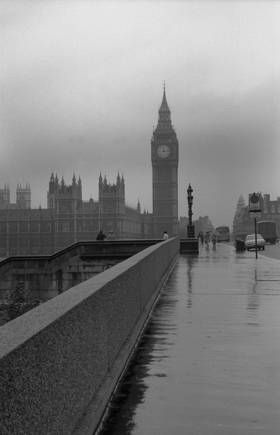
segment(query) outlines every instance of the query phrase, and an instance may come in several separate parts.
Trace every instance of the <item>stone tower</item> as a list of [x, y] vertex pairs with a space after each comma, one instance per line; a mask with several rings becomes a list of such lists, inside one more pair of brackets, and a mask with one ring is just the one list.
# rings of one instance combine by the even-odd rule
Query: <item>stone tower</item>
[[81, 207], [82, 201], [82, 187], [81, 178], [77, 179], [74, 173], [72, 180], [72, 184], [66, 185], [63, 176], [60, 183], [58, 177], [52, 173], [50, 179], [49, 184], [49, 188], [47, 196], [48, 202], [48, 208], [54, 210], [59, 213], [72, 213]]
[[115, 184], [109, 184], [105, 175], [104, 179], [100, 173], [99, 180], [99, 228], [103, 230], [107, 234], [111, 232], [113, 233], [115, 237], [121, 237], [123, 230], [123, 222], [125, 214], [125, 184], [123, 176], [121, 177], [118, 173]]
[[0, 209], [4, 209], [9, 208], [10, 204], [10, 189], [8, 185], [6, 184], [5, 183], [4, 188], [0, 188]]
[[31, 209], [31, 189], [29, 184], [27, 184], [24, 186], [23, 186], [20, 184], [18, 184], [16, 190], [16, 204], [17, 208], [22, 209]]
[[165, 87], [164, 85], [163, 97], [161, 105], [159, 109], [159, 116], [157, 126], [153, 133], [151, 144], [152, 175], [153, 189], [153, 205], [154, 227], [154, 237], [161, 237], [163, 232], [167, 231], [170, 236], [178, 234], [178, 142], [176, 134], [172, 126], [170, 112], [166, 97]]

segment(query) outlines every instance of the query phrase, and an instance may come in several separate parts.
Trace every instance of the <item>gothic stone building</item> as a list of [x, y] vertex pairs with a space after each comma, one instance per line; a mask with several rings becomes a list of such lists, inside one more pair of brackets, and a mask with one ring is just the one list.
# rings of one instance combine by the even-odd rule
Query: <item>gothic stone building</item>
[[[12, 255], [37, 255], [50, 254], [78, 241], [87, 240], [95, 240], [98, 231], [102, 228], [106, 235], [112, 238], [143, 238], [145, 229], [147, 237], [152, 235], [149, 223], [149, 217], [147, 213], [141, 214], [140, 203], [135, 209], [125, 205], [125, 183], [123, 177], [117, 176], [116, 183], [110, 184], [105, 177], [99, 176], [99, 200], [82, 201], [82, 181], [74, 176], [70, 185], [66, 185], [63, 178], [59, 181], [57, 175], [51, 174], [47, 196], [47, 208], [31, 209], [30, 204], [31, 192], [24, 205], [22, 200], [15, 204], [11, 204], [7, 195], [8, 186], [0, 191], [0, 257]], [[5, 195], [1, 194], [5, 189]]]
[[100, 174], [98, 186], [99, 197], [97, 202], [92, 199], [85, 202], [82, 198], [82, 184], [81, 179], [74, 176], [70, 185], [66, 185], [63, 178], [59, 181], [57, 175], [52, 174], [49, 181], [49, 189], [47, 195], [47, 208], [31, 209], [31, 190], [29, 185], [23, 186], [17, 185], [16, 204], [10, 203], [10, 191], [7, 185], [0, 189], [0, 257], [12, 255], [40, 255], [53, 253], [75, 242], [85, 240], [95, 240], [98, 232], [101, 228], [109, 238], [161, 238], [165, 230], [170, 236], [178, 234], [178, 141], [172, 123], [164, 87], [162, 102], [159, 111], [158, 123], [151, 140], [151, 149], [153, 192], [153, 213], [141, 212], [139, 202], [135, 209], [127, 206], [125, 202], [125, 184], [123, 176], [117, 175], [116, 182], [111, 184]]

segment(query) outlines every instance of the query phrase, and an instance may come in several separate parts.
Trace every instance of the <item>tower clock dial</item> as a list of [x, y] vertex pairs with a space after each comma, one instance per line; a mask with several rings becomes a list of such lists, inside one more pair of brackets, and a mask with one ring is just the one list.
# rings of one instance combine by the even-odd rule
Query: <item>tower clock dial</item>
[[157, 149], [157, 153], [160, 158], [165, 158], [169, 157], [171, 151], [168, 145], [159, 145]]

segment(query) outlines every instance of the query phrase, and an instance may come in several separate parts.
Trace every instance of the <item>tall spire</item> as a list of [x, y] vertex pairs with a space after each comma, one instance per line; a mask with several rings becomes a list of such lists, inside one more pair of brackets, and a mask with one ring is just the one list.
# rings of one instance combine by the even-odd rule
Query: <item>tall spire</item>
[[72, 184], [72, 185], [76, 185], [76, 177], [74, 172], [73, 171]]
[[170, 113], [170, 109], [169, 109], [166, 97], [166, 90], [165, 83], [164, 81], [163, 88], [163, 96], [161, 105], [159, 110], [159, 114], [161, 112], [166, 112]]
[[171, 125], [170, 109], [169, 108], [166, 97], [166, 88], [165, 83], [164, 81], [163, 88], [163, 96], [160, 108], [159, 109], [159, 115], [158, 126], [166, 127], [170, 127]]
[[117, 185], [119, 185], [121, 180], [120, 177], [120, 175], [118, 171], [117, 178]]

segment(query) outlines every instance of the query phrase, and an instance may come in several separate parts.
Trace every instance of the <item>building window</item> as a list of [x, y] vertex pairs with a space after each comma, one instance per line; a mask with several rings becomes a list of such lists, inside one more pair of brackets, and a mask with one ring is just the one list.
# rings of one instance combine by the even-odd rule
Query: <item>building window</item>
[[30, 232], [39, 232], [39, 223], [37, 222], [32, 222], [31, 220], [30, 225]]
[[9, 232], [14, 233], [18, 232], [17, 231], [17, 222], [9, 222]]
[[70, 223], [68, 222], [63, 222], [62, 225], [62, 232], [69, 232], [70, 230]]
[[23, 222], [25, 221], [19, 223], [19, 232], [28, 232], [28, 222]]
[[51, 232], [51, 223], [47, 222], [42, 222], [41, 225], [41, 231], [44, 232]]

